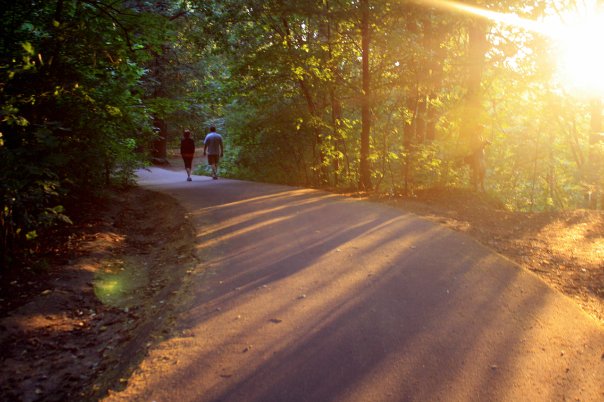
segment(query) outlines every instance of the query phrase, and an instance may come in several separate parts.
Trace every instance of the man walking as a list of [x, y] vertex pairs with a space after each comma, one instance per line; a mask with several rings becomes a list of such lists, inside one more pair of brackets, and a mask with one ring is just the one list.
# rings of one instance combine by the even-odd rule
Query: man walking
[[210, 133], [205, 137], [204, 144], [204, 157], [207, 152], [208, 164], [212, 169], [212, 176], [215, 181], [217, 178], [219, 160], [223, 157], [223, 140], [221, 135], [216, 132], [216, 129], [213, 125], [210, 129]]

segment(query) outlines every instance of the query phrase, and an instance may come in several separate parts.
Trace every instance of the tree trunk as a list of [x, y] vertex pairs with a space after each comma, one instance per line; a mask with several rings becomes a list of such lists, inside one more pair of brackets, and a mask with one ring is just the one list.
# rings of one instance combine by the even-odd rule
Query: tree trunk
[[[342, 110], [341, 102], [336, 93], [337, 85], [337, 67], [333, 59], [333, 48], [332, 27], [331, 29], [332, 22], [329, 16], [325, 26], [325, 33], [328, 50], [328, 65], [334, 77], [329, 84], [329, 92], [331, 108], [331, 122], [333, 146], [336, 152], [332, 158], [333, 180], [336, 187], [339, 185], [339, 177], [341, 168], [340, 163], [340, 158], [337, 152], [340, 152], [341, 134]], [[324, 14], [330, 16], [330, 5], [328, 0], [324, 1]]]
[[[168, 45], [165, 44], [161, 46], [161, 52], [156, 53], [153, 63], [152, 75], [158, 84], [156, 88], [153, 91], [152, 98], [163, 98], [167, 96], [167, 91], [165, 87], [166, 67], [169, 63], [167, 59]], [[159, 136], [153, 141], [152, 148], [152, 155], [156, 162], [167, 163], [167, 144], [168, 134], [167, 123], [164, 118], [167, 116], [160, 115], [162, 116], [155, 116], [153, 124], [156, 129], [156, 134]]]
[[371, 119], [370, 110], [370, 82], [369, 59], [369, 45], [370, 41], [369, 22], [369, 0], [360, 0], [361, 22], [361, 36], [362, 58], [362, 86], [361, 109], [362, 125], [361, 138], [360, 159], [359, 186], [361, 190], [366, 191], [371, 190], [371, 176], [369, 164]]
[[415, 119], [415, 135], [417, 144], [422, 144], [425, 142], [426, 134], [426, 119], [427, 105], [426, 96], [420, 95], [417, 102], [417, 111]]
[[436, 138], [436, 126], [438, 118], [435, 107], [430, 103], [432, 97], [428, 95], [427, 102], [428, 102], [426, 116], [426, 133], [425, 138], [428, 143], [433, 142]]
[[[466, 92], [460, 126], [460, 137], [463, 148], [463, 156], [474, 155], [483, 142], [481, 138], [482, 132], [481, 123], [483, 114], [481, 82], [485, 61], [485, 54], [488, 48], [488, 42], [486, 37], [488, 28], [487, 22], [483, 20], [475, 19], [470, 21], [468, 29], [468, 76], [466, 86]], [[472, 178], [478, 177], [477, 164], [470, 164]]]
[[340, 151], [339, 146], [341, 140], [340, 135], [340, 127], [341, 123], [342, 115], [341, 105], [339, 100], [336, 95], [334, 85], [330, 89], [331, 113], [331, 119], [334, 147], [336, 151], [336, 155], [334, 155], [332, 163], [334, 171], [334, 185], [337, 187], [339, 184], [340, 160], [337, 151]]
[[599, 177], [597, 177], [598, 167], [597, 154], [594, 150], [599, 138], [599, 134], [602, 130], [602, 102], [600, 99], [592, 100], [591, 109], [591, 131], [589, 139], [589, 145], [587, 169], [587, 177], [586, 177], [589, 187], [588, 194], [586, 195], [587, 207], [591, 209], [598, 209], [598, 199], [600, 198]]
[[426, 127], [425, 140], [430, 143], [436, 139], [436, 126], [438, 119], [437, 110], [434, 105], [433, 101], [438, 98], [438, 94], [441, 89], [442, 84], [443, 68], [441, 60], [444, 58], [439, 39], [440, 37], [438, 30], [431, 22], [434, 17], [432, 13], [428, 14], [424, 23], [424, 29], [423, 33], [425, 40], [425, 45], [430, 54], [427, 67], [428, 75], [428, 91], [426, 97]]
[[415, 128], [417, 104], [417, 87], [414, 91], [415, 95], [408, 95], [406, 102], [406, 108], [413, 117], [404, 123], [403, 132], [403, 146], [404, 152], [403, 175], [403, 180], [404, 184], [403, 195], [408, 196], [413, 192], [413, 178], [411, 175], [413, 162], [414, 158], [413, 151], [415, 135]]
[[319, 168], [319, 177], [315, 181], [320, 185], [324, 184], [327, 180], [327, 175], [325, 163], [325, 156], [323, 148], [323, 138], [320, 129], [316, 127], [316, 123], [314, 120], [319, 118], [315, 104], [310, 90], [305, 80], [299, 78], [298, 83], [302, 93], [306, 101], [309, 114], [313, 120], [312, 122], [312, 131], [315, 141], [315, 146], [313, 150], [313, 155], [316, 155], [314, 151], [318, 151], [318, 158]]

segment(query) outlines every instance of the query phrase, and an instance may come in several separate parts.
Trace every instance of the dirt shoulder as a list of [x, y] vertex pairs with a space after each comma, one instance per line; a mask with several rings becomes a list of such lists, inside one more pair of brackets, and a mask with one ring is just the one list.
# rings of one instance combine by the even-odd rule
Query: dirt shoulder
[[[136, 188], [115, 195], [108, 203], [88, 206], [89, 214], [76, 225], [74, 232], [66, 241], [67, 256], [63, 264], [43, 272], [24, 271], [22, 277], [0, 285], [0, 347], [3, 351], [0, 372], [0, 400], [31, 401], [96, 400], [109, 389], [119, 389], [151, 345], [170, 335], [170, 323], [187, 292], [188, 273], [197, 263], [193, 247], [194, 230], [183, 208], [172, 197]], [[414, 199], [379, 199], [375, 200], [409, 211], [468, 235], [538, 275], [549, 284], [574, 300], [595, 320], [604, 323], [604, 213], [600, 211], [580, 211], [534, 214], [508, 212], [485, 195], [459, 190], [435, 190], [420, 194]]]
[[150, 346], [169, 333], [174, 309], [186, 288], [187, 272], [196, 262], [193, 253], [193, 229], [183, 208], [171, 197], [137, 188], [114, 194], [107, 202], [86, 205], [87, 211], [66, 239], [61, 255], [64, 263], [46, 270], [25, 269], [20, 276], [2, 284], [0, 304], [0, 347], [3, 351], [0, 369], [0, 400], [35, 401], [96, 400], [110, 388], [119, 388], [123, 377], [135, 367]]

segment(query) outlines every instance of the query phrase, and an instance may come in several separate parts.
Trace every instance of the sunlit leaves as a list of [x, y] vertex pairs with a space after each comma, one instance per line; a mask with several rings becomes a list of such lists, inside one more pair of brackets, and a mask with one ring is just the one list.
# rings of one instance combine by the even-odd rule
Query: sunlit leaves
[[[273, 159], [303, 182], [309, 179], [308, 171], [317, 172], [326, 167], [340, 180], [344, 159], [352, 177], [358, 157], [360, 75], [358, 2], [243, 2], [232, 0], [216, 6], [219, 10], [229, 9], [232, 14], [208, 13], [230, 33], [228, 45], [215, 50], [235, 51], [229, 61], [229, 89], [235, 90], [234, 103], [229, 107], [232, 137], [241, 147], [241, 164], [257, 170], [264, 179], [273, 171], [263, 170], [267, 160], [255, 148], [274, 139], [279, 143]], [[397, 187], [406, 179], [418, 188], [434, 185], [464, 185], [467, 168], [458, 163], [468, 150], [460, 141], [468, 74], [468, 17], [411, 4], [371, 1], [372, 57], [370, 61], [374, 91], [372, 113], [374, 128], [370, 155], [376, 177], [381, 177], [383, 186]], [[580, 105], [569, 104], [568, 108], [554, 109], [549, 101], [563, 98], [564, 94], [554, 92], [549, 82], [553, 72], [548, 55], [547, 40], [517, 28], [496, 25], [488, 29], [484, 71], [481, 84], [486, 111], [474, 116], [484, 127], [483, 136], [494, 143], [487, 152], [487, 188], [518, 208], [527, 208], [529, 200], [535, 208], [562, 207], [574, 203], [570, 192], [576, 191], [580, 174], [573, 159], [584, 159], [588, 116]], [[519, 2], [488, 6], [499, 11], [518, 11], [537, 19], [543, 8]], [[288, 140], [299, 142], [294, 145], [285, 145]]]
[[30, 55], [34, 55], [35, 53], [35, 51], [32, 44], [28, 42], [23, 42], [22, 45], [23, 49]]
[[117, 107], [109, 105], [106, 105], [105, 108], [109, 115], [113, 117], [120, 117], [123, 115], [121, 110]]

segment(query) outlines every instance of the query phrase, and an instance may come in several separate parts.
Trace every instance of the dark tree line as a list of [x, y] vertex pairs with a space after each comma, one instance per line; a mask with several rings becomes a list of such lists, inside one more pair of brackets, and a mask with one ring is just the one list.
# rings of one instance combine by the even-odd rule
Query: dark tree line
[[107, 185], [131, 182], [133, 168], [139, 165], [145, 154], [136, 151], [149, 150], [158, 137], [153, 126], [154, 120], [161, 120], [173, 109], [174, 97], [168, 92], [169, 102], [163, 102], [161, 89], [169, 84], [162, 75], [171, 63], [165, 59], [166, 42], [173, 42], [177, 36], [171, 29], [172, 16], [186, 11], [176, 2], [154, 2], [153, 7], [142, 1], [86, 1], [59, 0], [4, 2], [0, 10], [2, 22], [0, 45], [0, 103], [1, 107], [0, 136], [0, 241], [2, 270], [18, 256], [35, 251], [41, 238], [57, 225], [70, 223], [68, 206], [77, 207], [77, 199], [87, 195], [101, 193]]

